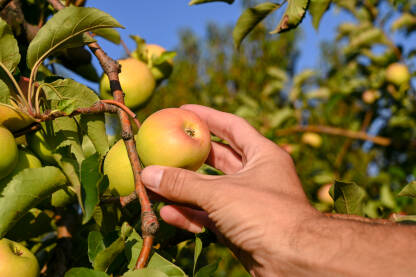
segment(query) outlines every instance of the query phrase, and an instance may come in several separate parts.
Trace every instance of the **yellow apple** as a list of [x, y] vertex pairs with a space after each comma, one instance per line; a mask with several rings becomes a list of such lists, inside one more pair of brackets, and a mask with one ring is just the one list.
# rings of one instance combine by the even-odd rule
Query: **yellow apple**
[[[161, 81], [159, 80], [165, 79], [169, 77], [172, 71], [173, 67], [173, 59], [169, 59], [158, 65], [152, 64], [151, 71], [156, 81]], [[166, 50], [162, 47], [158, 45], [154, 44], [146, 44], [144, 50], [148, 60], [150, 61], [153, 59], [160, 57]]]
[[136, 145], [141, 161], [145, 166], [152, 165], [160, 165], [184, 168], [195, 171], [204, 163], [209, 154], [211, 145], [210, 138], [210, 132], [205, 122], [203, 121], [193, 112], [177, 108], [168, 108], [159, 111], [148, 117], [143, 123], [137, 135]]
[[113, 195], [118, 196], [125, 196], [129, 194], [134, 191], [135, 187], [133, 173], [130, 163], [125, 145], [122, 139], [115, 143], [107, 154], [104, 161], [103, 168], [104, 174], [108, 175], [109, 183], [109, 190]]
[[312, 132], [307, 132], [303, 134], [301, 139], [304, 144], [307, 144], [313, 147], [318, 148], [320, 147], [322, 143], [322, 139], [320, 135]]
[[9, 130], [13, 132], [24, 128], [28, 126], [35, 121], [28, 115], [19, 110], [18, 108], [12, 105], [8, 105], [3, 103], [0, 103], [0, 125], [2, 125], [9, 129]]
[[406, 65], [399, 63], [392, 63], [387, 67], [386, 72], [386, 80], [391, 83], [397, 86], [407, 85], [410, 80], [410, 74], [408, 69]]
[[29, 168], [38, 168], [42, 167], [41, 161], [32, 153], [25, 149], [19, 149], [18, 152], [18, 162], [12, 174], [14, 175], [24, 169]]
[[379, 91], [373, 89], [369, 89], [365, 91], [364, 91], [362, 95], [362, 99], [364, 103], [369, 104], [371, 104], [375, 102], [380, 96], [380, 95]]
[[9, 277], [38, 277], [40, 272], [39, 265], [37, 260], [33, 253], [25, 247], [19, 243], [4, 238], [0, 240], [0, 276]]
[[[128, 58], [119, 61], [121, 68], [121, 72], [119, 75], [120, 84], [125, 95], [125, 105], [131, 109], [136, 109], [148, 100], [155, 88], [155, 80], [150, 70], [145, 63], [133, 58]], [[108, 76], [104, 74], [101, 79], [100, 84], [100, 96], [104, 99], [113, 99], [111, 92]]]
[[6, 127], [0, 126], [0, 179], [2, 179], [8, 175], [13, 171], [17, 164], [18, 160], [18, 150], [16, 142], [13, 135]]
[[41, 131], [37, 131], [37, 132], [27, 135], [27, 138], [28, 144], [31, 150], [43, 161], [52, 164], [56, 164], [55, 160], [53, 156], [53, 149]]
[[319, 188], [317, 192], [317, 196], [318, 200], [324, 203], [332, 205], [334, 201], [333, 200], [329, 192], [330, 188], [331, 188], [332, 184], [325, 184]]

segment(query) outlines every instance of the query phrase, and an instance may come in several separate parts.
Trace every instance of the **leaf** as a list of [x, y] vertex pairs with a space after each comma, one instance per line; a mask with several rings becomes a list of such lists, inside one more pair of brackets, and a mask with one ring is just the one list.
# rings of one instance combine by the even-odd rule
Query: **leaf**
[[239, 18], [234, 28], [233, 33], [234, 46], [238, 49], [240, 46], [243, 39], [269, 14], [274, 11], [280, 7], [280, 5], [274, 3], [266, 2], [258, 5], [252, 8], [249, 8], [244, 11]]
[[[179, 267], [169, 261], [161, 256], [157, 253], [153, 253], [150, 258], [148, 263], [147, 268], [152, 269], [157, 269], [164, 272], [169, 276], [173, 276], [178, 277], [183, 276], [187, 276], [183, 270]], [[126, 242], [125, 254], [129, 263], [128, 264], [128, 269], [133, 271], [142, 246], [143, 241], [139, 234], [134, 230], [133, 230]]]
[[144, 268], [145, 269], [140, 269], [126, 272], [122, 277], [168, 277], [170, 276], [156, 269]]
[[217, 269], [219, 265], [220, 259], [217, 260], [217, 261], [207, 265], [203, 267], [196, 273], [195, 277], [208, 277], [213, 276], [213, 275]]
[[16, 241], [22, 241], [31, 239], [39, 236], [48, 232], [54, 231], [52, 219], [47, 213], [41, 210], [34, 208], [32, 208], [21, 218], [7, 234], [7, 238]]
[[310, 0], [310, 2], [309, 11], [312, 17], [312, 23], [315, 29], [318, 29], [320, 21], [324, 13], [328, 10], [332, 0]]
[[0, 78], [0, 103], [10, 104], [10, 100], [9, 102], [10, 96], [10, 90], [6, 83], [2, 80]]
[[85, 32], [101, 28], [122, 27], [116, 20], [106, 13], [94, 8], [79, 7], [71, 6], [58, 11], [39, 31], [31, 42], [28, 49], [27, 56], [27, 64], [30, 69], [38, 62], [43, 60], [52, 52], [58, 49], [80, 46], [92, 41], [84, 35]]
[[105, 249], [105, 245], [103, 239], [103, 237], [101, 233], [97, 231], [91, 231], [88, 236], [88, 254], [89, 260], [92, 264], [95, 259], [98, 253], [104, 250]]
[[109, 148], [108, 138], [107, 137], [105, 123], [105, 118], [104, 114], [98, 114], [94, 115], [81, 115], [80, 125], [83, 131], [88, 137], [90, 139], [96, 150], [100, 155], [102, 157], [108, 152]]
[[402, 223], [412, 224], [416, 224], [416, 216], [414, 215], [401, 215], [403, 216], [398, 216], [395, 220], [395, 222]]
[[197, 236], [195, 238], [194, 258], [193, 272], [193, 276], [195, 276], [195, 272], [198, 259], [202, 251], [203, 247], [201, 239]]
[[125, 242], [131, 233], [133, 229], [125, 222], [122, 227], [120, 237], [113, 242], [110, 246], [103, 250], [99, 252], [93, 262], [93, 267], [95, 270], [106, 271], [111, 264], [116, 258], [120, 253], [122, 253], [125, 247]]
[[94, 154], [83, 161], [81, 165], [81, 170], [80, 174], [81, 178], [81, 194], [84, 206], [83, 223], [84, 224], [90, 220], [93, 215], [95, 209], [99, 202], [99, 190], [100, 184], [103, 180], [104, 175], [100, 172], [101, 164], [101, 160], [98, 154]]
[[0, 237], [4, 236], [10, 228], [12, 228], [17, 221], [25, 215], [27, 211], [35, 206], [43, 199], [64, 186], [66, 182], [66, 178], [58, 168], [50, 166], [39, 168], [32, 168], [24, 169], [14, 176], [9, 183], [0, 185]]
[[115, 44], [119, 44], [121, 43], [121, 39], [120, 35], [118, 31], [112, 28], [100, 28], [102, 29], [97, 29], [93, 31], [93, 33]]
[[364, 200], [366, 196], [366, 193], [364, 189], [353, 182], [344, 182], [336, 180], [334, 185], [331, 187], [330, 192], [331, 196], [334, 200], [334, 208], [336, 212], [346, 214], [353, 214], [363, 216], [363, 208]]
[[213, 2], [225, 2], [229, 4], [231, 4], [235, 1], [233, 0], [191, 0], [189, 3], [190, 6], [193, 5], [203, 4]]
[[392, 31], [395, 31], [399, 29], [405, 29], [408, 34], [412, 32], [416, 27], [416, 16], [413, 15], [409, 13], [403, 13], [401, 16], [392, 23], [391, 28]]
[[95, 271], [91, 269], [87, 268], [83, 268], [79, 267], [80, 268], [72, 268], [67, 272], [66, 272], [64, 277], [110, 277], [106, 273], [98, 271]]
[[416, 198], [416, 181], [414, 181], [408, 184], [399, 192], [398, 196], [405, 196], [409, 197]]
[[13, 35], [12, 31], [9, 25], [4, 20], [0, 18], [0, 62], [5, 65], [6, 68], [12, 73], [14, 72], [21, 58], [19, 52], [18, 44], [16, 40]]
[[284, 13], [280, 22], [276, 28], [276, 29], [271, 32], [272, 34], [277, 33], [279, 33], [287, 31], [296, 27], [300, 24], [304, 17], [309, 3], [309, 0], [288, 0], [288, 4], [287, 8]]

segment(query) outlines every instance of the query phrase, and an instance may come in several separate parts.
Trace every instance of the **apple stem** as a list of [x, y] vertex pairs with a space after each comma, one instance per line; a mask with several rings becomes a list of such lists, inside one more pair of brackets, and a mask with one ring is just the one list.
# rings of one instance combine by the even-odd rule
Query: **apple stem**
[[194, 130], [190, 128], [185, 128], [185, 132], [188, 136], [193, 137], [195, 136], [195, 130]]
[[[159, 226], [157, 218], [152, 209], [150, 201], [145, 188], [141, 181], [140, 175], [141, 167], [139, 157], [137, 151], [133, 133], [129, 116], [124, 110], [119, 108], [117, 112], [121, 123], [122, 135], [128, 154], [129, 159], [132, 167], [136, 190], [141, 206], [142, 230], [143, 242], [143, 246], [136, 264], [136, 268], [141, 268], [145, 267], [148, 261], [152, 246], [154, 236], [157, 231]], [[119, 80], [119, 76], [120, 69], [119, 64], [105, 53], [97, 42], [87, 44], [91, 51], [97, 58], [106, 75], [109, 77], [110, 87], [114, 100], [123, 105], [124, 105], [124, 95]], [[59, 0], [48, 0], [49, 3], [57, 10], [65, 8]]]

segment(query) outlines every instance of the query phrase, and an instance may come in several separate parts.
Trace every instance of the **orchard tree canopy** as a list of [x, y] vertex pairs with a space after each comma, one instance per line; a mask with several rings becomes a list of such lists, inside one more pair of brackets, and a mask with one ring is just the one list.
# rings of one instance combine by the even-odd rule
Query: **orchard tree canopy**
[[[197, 103], [235, 114], [245, 119], [265, 136], [287, 151], [293, 157], [305, 191], [312, 205], [321, 212], [346, 214], [401, 223], [414, 223], [416, 219], [416, 69], [415, 57], [416, 5], [415, 0], [284, 0], [278, 2], [218, 0], [191, 0], [188, 5], [242, 5], [241, 14], [234, 26], [207, 25], [206, 36], [200, 37], [188, 28], [179, 32], [180, 44], [174, 50], [148, 43], [145, 37], [132, 33], [130, 38], [123, 38], [117, 30], [124, 27], [112, 15], [93, 7], [86, 7], [86, 0], [0, 0], [0, 146], [0, 235], [0, 244], [12, 239], [24, 253], [29, 248], [34, 270], [27, 276], [126, 276], [248, 276], [247, 272], [209, 230], [194, 235], [164, 223], [158, 213], [165, 202], [149, 198], [139, 176], [143, 164], [137, 152], [135, 139], [142, 122], [156, 111], [189, 103]], [[329, 11], [347, 13], [353, 20], [338, 24], [335, 37], [321, 44], [319, 67], [298, 70], [303, 21], [309, 13], [314, 28], [318, 29], [323, 16], [334, 16]], [[100, 45], [102, 38], [124, 48], [126, 55], [118, 63]], [[220, 170], [205, 164], [197, 171], [202, 174], [223, 175]], [[133, 39], [138, 46], [134, 49], [128, 49], [123, 39]], [[81, 81], [87, 80], [101, 86], [97, 92]], [[101, 69], [95, 67], [93, 59], [98, 59]], [[4, 274], [4, 265], [0, 262], [0, 275]], [[149, 11], [157, 16], [159, 7]], [[15, 275], [23, 274], [17, 266]], [[212, 134], [211, 141], [221, 140]], [[194, 130], [188, 129], [188, 134], [195, 135]]]

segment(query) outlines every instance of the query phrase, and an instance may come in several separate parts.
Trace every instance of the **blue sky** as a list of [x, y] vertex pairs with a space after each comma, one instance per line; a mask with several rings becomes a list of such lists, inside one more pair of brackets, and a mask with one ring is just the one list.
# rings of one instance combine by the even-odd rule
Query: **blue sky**
[[[207, 23], [214, 22], [221, 26], [235, 24], [242, 11], [240, 3], [237, 1], [232, 5], [219, 2], [193, 6], [189, 6], [187, 0], [158, 0], [120, 1], [116, 4], [110, 0], [101, 0], [97, 1], [91, 0], [86, 4], [98, 8], [108, 13], [118, 20], [126, 29], [120, 30], [121, 35], [124, 40], [130, 49], [135, 49], [135, 44], [129, 37], [130, 34], [138, 35], [146, 39], [147, 43], [155, 43], [161, 45], [170, 50], [174, 49], [179, 43], [178, 30], [185, 28], [191, 28], [198, 36], [203, 37], [206, 29]], [[319, 42], [324, 39], [330, 39], [334, 34], [336, 27], [339, 23], [349, 18], [344, 12], [335, 16], [332, 11], [324, 16], [319, 32], [317, 32], [313, 29], [309, 14], [302, 25], [305, 30], [299, 45], [302, 50], [300, 59], [298, 61], [298, 70], [310, 67], [316, 66], [319, 59]], [[98, 40], [106, 52], [110, 54], [113, 58], [119, 58], [126, 54], [122, 47], [100, 39]], [[96, 88], [96, 85], [87, 83], [91, 87]]]
[[[114, 0], [89, 0], [86, 5], [98, 8], [110, 14], [127, 28], [120, 31], [122, 37], [130, 49], [135, 49], [135, 44], [129, 37], [130, 34], [138, 35], [146, 39], [147, 43], [155, 43], [161, 45], [169, 50], [173, 50], [179, 43], [178, 30], [185, 28], [191, 28], [199, 37], [203, 37], [206, 29], [207, 23], [214, 22], [222, 26], [231, 24], [234, 25], [242, 11], [240, 2], [236, 1], [232, 6], [222, 2], [217, 2], [193, 6], [188, 6], [188, 0], [160, 0], [118, 1], [116, 5]], [[312, 27], [311, 18], [308, 13], [300, 27], [303, 29], [302, 39], [299, 42], [299, 48], [301, 52], [296, 71], [300, 71], [306, 68], [315, 68], [319, 65], [320, 53], [319, 46], [321, 41], [333, 39], [336, 31], [336, 27], [342, 22], [353, 20], [351, 16], [345, 12], [341, 12], [333, 8], [323, 16], [318, 32]], [[121, 58], [125, 53], [122, 47], [100, 39], [99, 40], [104, 50], [114, 58]], [[97, 85], [83, 81], [83, 82], [96, 90]], [[96, 60], [93, 62], [99, 67]], [[402, 39], [402, 37], [397, 37], [397, 39]]]

